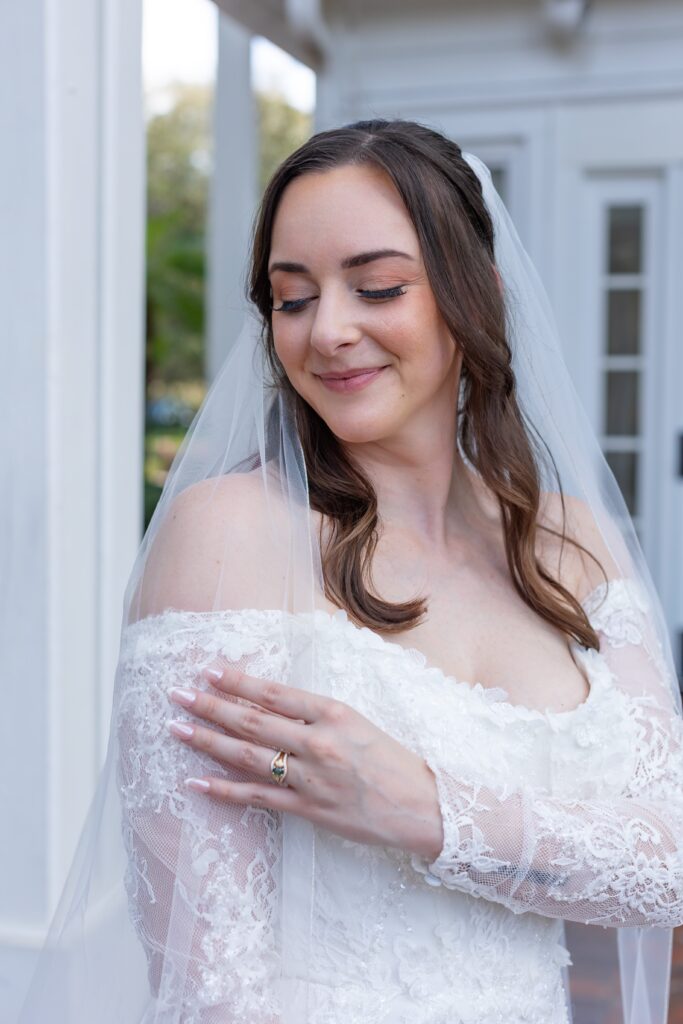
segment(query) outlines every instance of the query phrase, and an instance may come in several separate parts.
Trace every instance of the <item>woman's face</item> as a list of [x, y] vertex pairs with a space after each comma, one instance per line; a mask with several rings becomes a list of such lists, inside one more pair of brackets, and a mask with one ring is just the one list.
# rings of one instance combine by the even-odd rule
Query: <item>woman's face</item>
[[423, 264], [417, 234], [394, 184], [382, 170], [367, 166], [343, 166], [324, 172], [307, 173], [291, 181], [283, 192], [274, 221], [269, 267], [273, 298], [272, 325], [276, 352], [294, 389], [314, 408], [336, 436], [350, 444], [402, 438], [435, 415], [438, 408], [455, 410], [461, 357], [438, 310]]

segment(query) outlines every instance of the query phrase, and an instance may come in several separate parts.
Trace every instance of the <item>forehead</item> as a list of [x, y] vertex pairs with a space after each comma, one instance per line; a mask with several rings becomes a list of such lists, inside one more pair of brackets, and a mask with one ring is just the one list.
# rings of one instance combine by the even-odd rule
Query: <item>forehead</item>
[[395, 186], [387, 174], [379, 168], [351, 165], [302, 175], [290, 182], [283, 192], [274, 220], [271, 246], [270, 261], [298, 260], [308, 264], [316, 258], [335, 262], [352, 252], [385, 248], [399, 249], [418, 255], [419, 249], [417, 236], [408, 212]]

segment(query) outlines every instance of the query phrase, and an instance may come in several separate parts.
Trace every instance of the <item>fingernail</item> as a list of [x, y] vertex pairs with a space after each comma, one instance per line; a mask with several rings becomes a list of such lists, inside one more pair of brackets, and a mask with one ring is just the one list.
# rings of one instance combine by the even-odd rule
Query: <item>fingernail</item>
[[178, 735], [186, 736], [188, 737], [193, 735], [194, 728], [186, 723], [173, 720], [165, 722], [170, 731]]
[[185, 780], [185, 782], [188, 787], [201, 791], [206, 791], [210, 789], [210, 784], [206, 781], [201, 779], [191, 777]]
[[214, 668], [208, 668], [203, 671], [205, 675], [210, 681], [214, 682], [219, 681], [222, 677], [223, 673], [221, 670]]
[[196, 694], [192, 691], [177, 687], [174, 687], [169, 690], [169, 695], [172, 700], [183, 705], [189, 705], [195, 702], [196, 698]]

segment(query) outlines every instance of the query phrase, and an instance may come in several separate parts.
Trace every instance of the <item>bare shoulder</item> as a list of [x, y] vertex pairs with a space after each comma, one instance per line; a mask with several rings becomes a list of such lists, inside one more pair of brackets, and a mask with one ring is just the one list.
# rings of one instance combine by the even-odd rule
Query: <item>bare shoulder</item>
[[254, 534], [245, 528], [262, 510], [263, 488], [258, 470], [244, 473], [233, 473], [206, 479], [190, 485], [174, 498], [169, 508], [166, 519], [170, 525], [180, 521], [186, 536], [196, 531], [201, 537], [208, 530], [217, 527], [223, 529], [227, 522], [233, 530], [244, 531], [247, 537]]
[[144, 573], [143, 588], [143, 614], [154, 614], [168, 607], [195, 610], [210, 610], [217, 607], [280, 607], [279, 579], [283, 545], [275, 542], [281, 531], [277, 530], [278, 501], [275, 493], [266, 506], [261, 474], [259, 470], [245, 473], [233, 473], [201, 481], [187, 487], [173, 499], [153, 538]]
[[[619, 567], [611, 553], [601, 530], [588, 503], [572, 495], [562, 495], [558, 492], [542, 492], [539, 508], [538, 525], [546, 528], [538, 532], [539, 557], [548, 570], [580, 601], [606, 578], [613, 578], [621, 575]], [[568, 539], [561, 548], [561, 536], [555, 536], [547, 530], [554, 530], [561, 535], [563, 531]], [[589, 554], [569, 541], [573, 540], [584, 547]]]

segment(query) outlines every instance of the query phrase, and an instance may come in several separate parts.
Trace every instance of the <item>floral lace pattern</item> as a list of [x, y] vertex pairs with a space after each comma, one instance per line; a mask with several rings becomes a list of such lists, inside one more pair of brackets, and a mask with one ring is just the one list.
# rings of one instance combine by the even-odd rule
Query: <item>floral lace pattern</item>
[[[672, 706], [663, 657], [648, 625], [646, 601], [629, 580], [613, 580], [607, 601], [594, 608], [597, 591], [588, 596], [588, 612], [601, 640], [603, 669], [611, 675], [611, 692], [615, 710], [620, 704], [620, 734], [611, 752], [625, 757], [630, 769], [619, 785], [619, 768], [610, 778], [609, 795], [587, 791], [585, 798], [558, 798], [521, 783], [511, 790], [504, 781], [467, 782], [437, 760], [428, 760], [437, 780], [444, 830], [443, 850], [431, 866], [415, 856], [411, 863], [433, 883], [497, 901], [516, 914], [530, 911], [591, 924], [675, 926], [683, 922], [683, 721]], [[574, 737], [579, 746], [588, 742], [585, 729]]]
[[[280, 816], [272, 810], [216, 804], [208, 816], [206, 802], [183, 785], [185, 777], [207, 773], [240, 779], [248, 777], [236, 769], [231, 773], [213, 760], [170, 737], [164, 724], [168, 718], [191, 718], [170, 705], [166, 695], [172, 686], [209, 687], [198, 673], [219, 654], [249, 664], [251, 673], [288, 676], [286, 649], [277, 640], [278, 615], [247, 611], [234, 614], [231, 628], [199, 613], [173, 612], [142, 621], [124, 632], [117, 674], [116, 728], [120, 751], [116, 772], [123, 806], [123, 834], [129, 860], [125, 880], [131, 916], [147, 956], [150, 988], [154, 996], [154, 1020], [171, 1020], [191, 1024], [226, 1021], [276, 1020], [275, 986], [278, 964], [273, 924], [277, 910], [277, 875], [281, 849]], [[231, 1007], [228, 1019], [220, 1007]], [[167, 930], [173, 921], [173, 942]]]
[[423, 655], [354, 625], [343, 612], [286, 615], [280, 611], [251, 609], [210, 613], [169, 610], [125, 628], [117, 677], [118, 778], [128, 862], [126, 881], [130, 912], [148, 959], [152, 1020], [186, 1024], [277, 1024], [282, 1007], [277, 930], [282, 861], [282, 821], [279, 813], [209, 801], [183, 787], [184, 777], [206, 773], [229, 777], [232, 771], [172, 738], [164, 727], [165, 719], [192, 715], [170, 706], [165, 694], [174, 685], [204, 686], [198, 671], [220, 653], [254, 674], [290, 682], [292, 645], [316, 642], [316, 670], [328, 693], [346, 702], [427, 761], [436, 777], [444, 828], [444, 848], [432, 865], [401, 850], [362, 845], [316, 828], [316, 863], [309, 1019], [316, 1024], [560, 1024], [567, 1020], [561, 976], [570, 956], [562, 942], [562, 919], [677, 923], [683, 919], [681, 854], [674, 839], [682, 834], [681, 783], [683, 777], [681, 721], [667, 703], [656, 646], [645, 634], [642, 598], [616, 579], [603, 595], [595, 591], [583, 602], [601, 639], [601, 652], [576, 648], [592, 685], [587, 700], [572, 712], [540, 712], [509, 703], [505, 691], [459, 681], [427, 663]]

